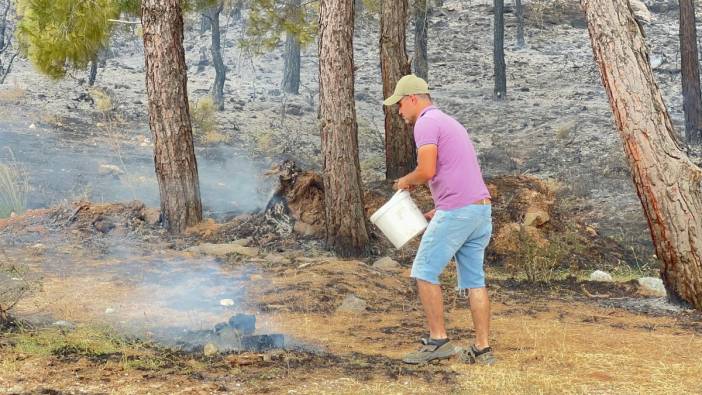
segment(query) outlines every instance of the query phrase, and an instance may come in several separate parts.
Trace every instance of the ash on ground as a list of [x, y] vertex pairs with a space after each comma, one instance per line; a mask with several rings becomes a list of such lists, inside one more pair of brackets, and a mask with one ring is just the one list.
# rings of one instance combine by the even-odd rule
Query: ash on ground
[[173, 328], [151, 331], [154, 340], [167, 346], [191, 353], [213, 354], [219, 352], [263, 352], [278, 349], [298, 349], [300, 344], [279, 333], [256, 334], [256, 316], [247, 314], [236, 314], [227, 321], [216, 324], [212, 329], [200, 330], [195, 330], [184, 328]]
[[622, 308], [634, 312], [652, 315], [667, 315], [684, 312], [689, 310], [684, 306], [681, 306], [670, 302], [666, 297], [657, 297], [637, 298], [625, 297], [623, 298], [615, 298], [603, 300], [602, 305], [610, 307]]

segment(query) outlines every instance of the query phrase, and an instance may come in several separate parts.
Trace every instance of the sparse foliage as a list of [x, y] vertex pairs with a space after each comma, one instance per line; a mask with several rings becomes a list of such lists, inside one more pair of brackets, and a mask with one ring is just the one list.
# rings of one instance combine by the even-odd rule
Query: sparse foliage
[[259, 54], [274, 48], [280, 43], [283, 33], [291, 33], [303, 47], [313, 42], [317, 33], [317, 11], [313, 2], [296, 6], [287, 1], [273, 0], [252, 0], [250, 4], [249, 17], [247, 25], [247, 37], [240, 41], [241, 46], [255, 53]]
[[51, 77], [57, 79], [64, 76], [68, 68], [85, 69], [99, 51], [107, 45], [113, 25], [109, 20], [119, 15], [118, 3], [113, 0], [78, 1], [74, 0], [19, 0], [18, 9], [21, 18], [18, 28], [18, 37], [21, 50], [39, 70]]

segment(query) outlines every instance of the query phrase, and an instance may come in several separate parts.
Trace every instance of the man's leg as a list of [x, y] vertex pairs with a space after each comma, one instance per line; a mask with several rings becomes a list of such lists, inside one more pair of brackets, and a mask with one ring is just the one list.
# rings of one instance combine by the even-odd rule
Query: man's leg
[[443, 312], [443, 302], [442, 291], [440, 285], [430, 283], [423, 280], [417, 279], [417, 285], [419, 297], [424, 309], [429, 328], [431, 339], [445, 339], [447, 336]]
[[473, 288], [469, 290], [470, 308], [476, 334], [475, 345], [479, 350], [489, 347], [489, 339], [488, 341], [490, 322], [490, 304], [486, 287], [480, 288]]

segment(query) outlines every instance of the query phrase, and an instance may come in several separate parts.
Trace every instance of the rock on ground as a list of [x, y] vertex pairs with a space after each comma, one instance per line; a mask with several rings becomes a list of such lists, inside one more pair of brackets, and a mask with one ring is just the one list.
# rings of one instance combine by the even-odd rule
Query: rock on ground
[[597, 271], [592, 272], [589, 277], [590, 281], [605, 282], [612, 282], [613, 280], [612, 276], [608, 273], [604, 271], [599, 270], [595, 270]]
[[351, 313], [363, 312], [366, 310], [367, 304], [364, 300], [359, 298], [352, 294], [348, 294], [344, 299], [341, 305], [337, 310], [337, 312], [353, 312]]
[[384, 257], [375, 261], [372, 266], [377, 269], [388, 271], [395, 271], [401, 269], [400, 264], [396, 261], [389, 257]]
[[641, 290], [645, 293], [653, 295], [662, 297], [667, 296], [667, 292], [663, 283], [660, 278], [650, 277], [642, 277], [637, 280]]

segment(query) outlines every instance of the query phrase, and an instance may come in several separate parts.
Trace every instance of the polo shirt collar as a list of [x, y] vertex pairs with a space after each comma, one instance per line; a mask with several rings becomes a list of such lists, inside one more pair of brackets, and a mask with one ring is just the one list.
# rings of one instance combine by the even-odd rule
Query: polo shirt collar
[[419, 118], [420, 118], [427, 112], [431, 110], [437, 109], [435, 105], [430, 105], [421, 111], [418, 117]]

